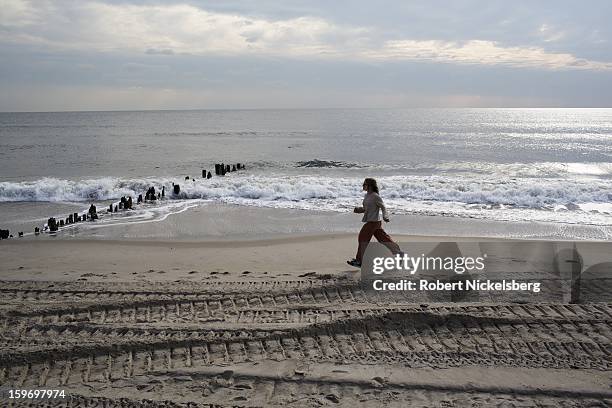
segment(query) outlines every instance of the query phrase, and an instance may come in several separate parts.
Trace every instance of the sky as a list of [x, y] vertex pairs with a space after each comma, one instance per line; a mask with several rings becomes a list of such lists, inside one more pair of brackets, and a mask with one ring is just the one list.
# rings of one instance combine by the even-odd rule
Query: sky
[[577, 1], [561, 0], [431, 0], [427, 1], [309, 0], [299, 1], [243, 0], [208, 1], [102, 0], [0, 0], [0, 111], [131, 110], [164, 109], [482, 107], [612, 107], [612, 2], [608, 0]]

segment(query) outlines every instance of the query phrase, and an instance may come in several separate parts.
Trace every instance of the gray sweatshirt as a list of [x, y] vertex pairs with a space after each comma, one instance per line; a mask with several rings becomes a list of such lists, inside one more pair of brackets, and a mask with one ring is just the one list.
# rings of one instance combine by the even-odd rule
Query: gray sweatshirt
[[388, 214], [385, 206], [381, 197], [375, 192], [365, 194], [363, 202], [363, 207], [358, 207], [358, 213], [364, 213], [362, 220], [362, 222], [373, 222], [380, 221], [379, 210], [382, 210], [383, 218], [388, 218]]

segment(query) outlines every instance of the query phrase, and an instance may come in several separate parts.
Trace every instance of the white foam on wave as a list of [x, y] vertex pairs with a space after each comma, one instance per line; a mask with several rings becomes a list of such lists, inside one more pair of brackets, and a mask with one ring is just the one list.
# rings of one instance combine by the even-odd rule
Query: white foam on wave
[[77, 181], [53, 178], [43, 178], [35, 181], [17, 182], [0, 182], [0, 202], [22, 202], [26, 201], [33, 202], [68, 202], [97, 201], [115, 199], [129, 195], [136, 196], [151, 184], [145, 180], [123, 180], [110, 177], [105, 178], [84, 180]]
[[[436, 214], [499, 219], [539, 220], [607, 225], [612, 224], [612, 185], [605, 180], [591, 180], [587, 182], [578, 179], [508, 178], [481, 176], [468, 176], [464, 175], [434, 176], [391, 176], [378, 178], [382, 193], [390, 210], [396, 213]], [[225, 177], [220, 178], [177, 181], [181, 178], [154, 178], [132, 179], [105, 178], [76, 181], [46, 178], [30, 182], [0, 182], [0, 202], [32, 201], [71, 202], [93, 202], [118, 199], [122, 196], [136, 197], [152, 186], [159, 190], [165, 185], [168, 203], [197, 200], [265, 207], [331, 211], [347, 211], [361, 202], [361, 178], [293, 175], [258, 176], [241, 173], [231, 173]], [[181, 192], [176, 197], [171, 193], [173, 180], [181, 185]], [[170, 212], [175, 210], [159, 208], [157, 212]]]
[[[134, 210], [123, 211], [110, 214], [104, 214], [94, 223], [85, 224], [90, 228], [93, 228], [143, 223], [160, 222], [166, 220], [169, 216], [182, 213], [203, 204], [203, 200], [175, 201], [169, 201], [161, 200], [154, 203], [136, 207]], [[72, 224], [75, 225], [84, 225], [82, 224]]]

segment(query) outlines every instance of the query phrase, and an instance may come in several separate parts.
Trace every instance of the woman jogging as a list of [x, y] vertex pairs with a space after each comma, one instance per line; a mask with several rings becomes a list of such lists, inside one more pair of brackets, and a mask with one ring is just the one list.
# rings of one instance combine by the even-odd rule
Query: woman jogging
[[373, 236], [380, 242], [386, 246], [394, 254], [401, 254], [401, 249], [382, 228], [379, 216], [379, 211], [382, 210], [383, 220], [389, 223], [389, 216], [382, 199], [379, 195], [379, 191], [376, 180], [372, 178], [366, 178], [363, 183], [363, 190], [368, 192], [364, 198], [362, 207], [355, 207], [354, 212], [364, 214], [362, 220], [364, 224], [358, 236], [358, 248], [356, 258], [346, 262], [353, 267], [361, 267], [362, 259], [368, 244]]

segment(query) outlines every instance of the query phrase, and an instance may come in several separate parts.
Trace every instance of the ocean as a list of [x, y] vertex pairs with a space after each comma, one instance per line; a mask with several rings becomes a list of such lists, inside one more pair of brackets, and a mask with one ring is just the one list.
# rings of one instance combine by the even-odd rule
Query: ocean
[[[234, 110], [26, 113], [0, 113], [0, 228], [30, 232], [52, 215], [64, 218], [68, 213], [86, 210], [92, 202], [102, 210], [122, 196], [144, 194], [148, 186], [166, 187], [166, 200], [138, 207], [129, 213], [101, 218], [94, 227], [165, 220], [172, 215], [212, 205], [232, 205], [250, 209], [257, 207], [299, 211], [304, 217], [348, 213], [361, 202], [361, 182], [364, 177], [377, 177], [382, 195], [393, 216], [445, 217], [462, 222], [469, 220], [558, 226], [563, 238], [576, 238], [567, 226], [592, 227], [598, 232], [591, 238], [608, 239], [612, 236], [612, 109], [331, 109], [327, 110]], [[202, 169], [214, 172], [214, 163], [245, 163], [246, 169], [210, 179], [201, 179]], [[406, 221], [396, 232], [415, 233]], [[171, 195], [172, 183], [178, 183], [182, 190], [177, 196]]]

